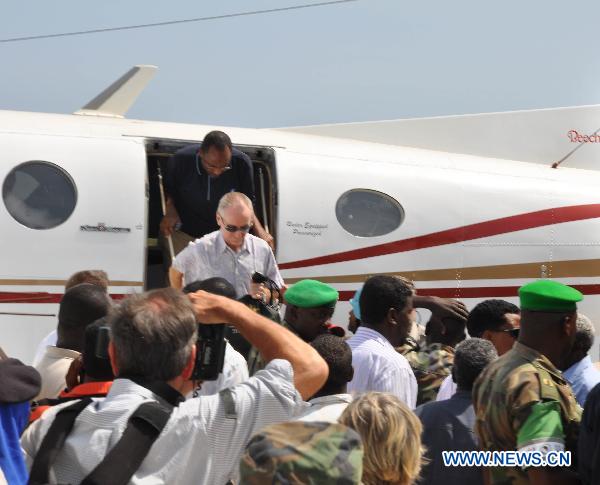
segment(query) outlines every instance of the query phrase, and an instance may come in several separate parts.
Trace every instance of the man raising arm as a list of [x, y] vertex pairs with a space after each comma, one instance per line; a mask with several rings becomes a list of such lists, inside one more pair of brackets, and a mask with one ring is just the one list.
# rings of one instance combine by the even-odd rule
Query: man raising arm
[[[189, 296], [169, 288], [127, 297], [110, 316], [111, 338], [109, 353], [116, 379], [105, 400], [95, 400], [79, 413], [64, 443], [49, 466], [50, 481], [54, 483], [79, 483], [103, 462], [111, 450], [118, 446], [132, 415], [145, 403], [157, 403], [168, 412], [168, 420], [130, 479], [129, 483], [166, 483], [211, 485], [235, 479], [242, 451], [252, 435], [268, 425], [293, 419], [305, 406], [303, 399], [317, 391], [325, 382], [328, 372], [327, 365], [315, 350], [285, 329], [256, 314], [239, 303], [220, 296], [199, 292]], [[258, 347], [269, 364], [248, 381], [214, 395], [183, 400], [183, 396], [193, 389], [192, 375], [196, 359], [197, 321], [208, 323], [232, 323], [251, 342]], [[24, 433], [21, 443], [30, 466], [56, 416], [66, 406], [60, 405], [49, 410]]]
[[193, 303], [197, 319], [206, 324], [211, 323], [232, 322], [237, 329], [251, 344], [257, 348], [265, 362], [269, 362], [275, 359], [285, 359], [291, 364], [294, 374], [294, 385], [303, 398], [307, 399], [317, 392], [324, 384], [328, 375], [328, 366], [314, 348], [280, 325], [257, 314], [238, 302], [201, 291], [189, 295]]

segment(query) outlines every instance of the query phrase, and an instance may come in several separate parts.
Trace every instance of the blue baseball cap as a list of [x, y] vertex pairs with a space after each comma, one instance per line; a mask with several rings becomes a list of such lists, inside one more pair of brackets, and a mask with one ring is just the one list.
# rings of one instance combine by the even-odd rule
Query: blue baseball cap
[[362, 291], [362, 286], [361, 288], [357, 290], [353, 296], [349, 301], [352, 307], [352, 310], [356, 318], [360, 320], [361, 318], [360, 310], [360, 306], [359, 302], [361, 293]]

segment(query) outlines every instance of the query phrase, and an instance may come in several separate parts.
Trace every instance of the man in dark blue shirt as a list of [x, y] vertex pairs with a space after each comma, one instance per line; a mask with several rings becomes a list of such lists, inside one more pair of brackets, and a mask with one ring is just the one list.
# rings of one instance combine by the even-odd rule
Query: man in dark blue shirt
[[460, 485], [465, 484], [479, 485], [484, 483], [482, 469], [478, 467], [445, 467], [442, 455], [442, 451], [475, 451], [480, 449], [474, 431], [476, 419], [471, 397], [473, 384], [483, 369], [498, 356], [492, 342], [478, 338], [471, 338], [460, 343], [456, 347], [452, 374], [457, 386], [457, 392], [448, 400], [426, 403], [416, 408], [415, 412], [423, 424], [422, 441], [427, 450], [425, 455], [430, 461], [423, 469], [420, 483], [430, 485]]
[[[169, 162], [165, 177], [166, 205], [166, 214], [161, 223], [161, 232], [166, 236], [172, 236], [176, 254], [191, 241], [218, 229], [215, 216], [218, 204], [222, 196], [229, 192], [241, 192], [248, 196], [254, 204], [255, 196], [252, 162], [246, 154], [234, 148], [228, 135], [220, 131], [212, 131], [206, 135], [202, 143], [188, 146], [177, 151]], [[253, 232], [273, 247], [273, 238], [264, 229], [255, 215], [253, 223]], [[175, 230], [177, 224], [181, 224], [179, 230]]]
[[588, 485], [594, 485], [600, 483], [600, 384], [597, 384], [588, 395], [586, 400], [581, 423], [578, 446], [578, 466], [580, 478], [583, 484]]

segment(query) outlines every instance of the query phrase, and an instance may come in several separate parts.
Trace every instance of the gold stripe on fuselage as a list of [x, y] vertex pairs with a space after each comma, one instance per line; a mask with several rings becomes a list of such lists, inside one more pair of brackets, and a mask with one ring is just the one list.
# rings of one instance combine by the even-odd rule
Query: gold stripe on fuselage
[[[397, 276], [402, 276], [414, 281], [480, 280], [505, 279], [535, 279], [543, 277], [552, 278], [596, 277], [600, 275], [600, 258], [590, 260], [573, 260], [546, 262], [525, 263], [459, 268], [453, 268], [376, 273]], [[352, 275], [326, 276], [306, 276], [306, 278], [316, 279], [325, 283], [362, 283], [373, 274], [356, 274]], [[285, 278], [286, 284], [292, 284], [304, 278]]]

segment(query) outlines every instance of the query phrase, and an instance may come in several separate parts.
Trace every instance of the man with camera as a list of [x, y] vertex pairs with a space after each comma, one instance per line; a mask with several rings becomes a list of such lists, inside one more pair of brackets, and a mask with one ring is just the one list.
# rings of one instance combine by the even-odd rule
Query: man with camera
[[[267, 425], [292, 419], [305, 405], [302, 400], [312, 395], [324, 384], [328, 373], [327, 365], [313, 348], [279, 325], [262, 317], [238, 302], [201, 291], [187, 296], [171, 288], [128, 297], [110, 316], [111, 336], [109, 355], [116, 379], [107, 397], [85, 406], [79, 401], [79, 409], [66, 409], [74, 405], [61, 405], [49, 410], [23, 434], [22, 443], [30, 468], [32, 483], [79, 483], [86, 477], [100, 483], [135, 483], [222, 484], [235, 477], [242, 450], [252, 435]], [[261, 352], [268, 364], [266, 368], [244, 383], [216, 395], [182, 400], [195, 387], [191, 378], [196, 363], [197, 321], [205, 324], [230, 323]], [[66, 422], [68, 412], [77, 412], [71, 431], [59, 430], [53, 422]]]
[[278, 288], [283, 287], [284, 283], [276, 263], [272, 250], [264, 240], [249, 234], [254, 218], [252, 202], [245, 194], [237, 192], [229, 192], [220, 199], [216, 215], [219, 230], [206, 235], [187, 246], [174, 260], [169, 272], [171, 286], [179, 289], [188, 283], [213, 277], [223, 277], [234, 286], [238, 298], [248, 295], [258, 299], [265, 299], [271, 296], [263, 283], [252, 282], [252, 274], [260, 273], [273, 281]]

